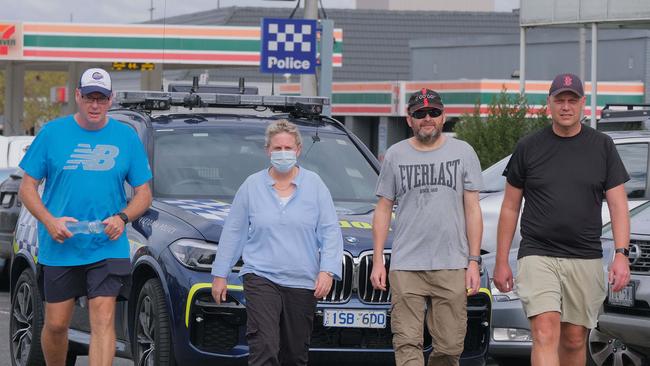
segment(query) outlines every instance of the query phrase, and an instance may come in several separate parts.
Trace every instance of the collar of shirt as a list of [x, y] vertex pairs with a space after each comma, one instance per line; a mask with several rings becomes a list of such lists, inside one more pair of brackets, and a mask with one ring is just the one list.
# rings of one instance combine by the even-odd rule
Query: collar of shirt
[[[296, 187], [299, 187], [302, 182], [304, 178], [304, 173], [302, 168], [299, 168], [298, 173], [294, 178], [293, 177], [292, 183], [296, 185]], [[270, 187], [272, 187], [275, 183], [274, 179], [271, 177], [270, 172], [269, 173], [270, 168], [265, 170], [264, 177], [265, 184]]]

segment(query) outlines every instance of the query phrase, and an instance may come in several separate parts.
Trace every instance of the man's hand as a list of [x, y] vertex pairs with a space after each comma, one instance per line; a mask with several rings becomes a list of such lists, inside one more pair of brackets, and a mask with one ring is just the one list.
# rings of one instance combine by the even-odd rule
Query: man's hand
[[70, 217], [61, 217], [55, 218], [45, 224], [47, 230], [50, 236], [56, 241], [62, 243], [67, 239], [68, 239], [74, 235], [68, 230], [66, 226], [66, 222], [77, 222], [78, 220], [74, 218]]
[[470, 296], [478, 293], [480, 286], [480, 269], [478, 263], [475, 261], [469, 261], [468, 267], [466, 271], [465, 277], [465, 281], [467, 290], [467, 295]]
[[617, 292], [624, 288], [628, 284], [630, 280], [630, 276], [629, 261], [627, 257], [620, 253], [616, 253], [612, 262], [609, 269], [608, 277], [608, 281], [613, 291]]
[[373, 267], [370, 278], [373, 288], [383, 291], [386, 291], [386, 275], [387, 277], [385, 266], [383, 262], [383, 256], [377, 257], [377, 260], [373, 260]]
[[221, 304], [221, 302], [225, 302], [227, 298], [227, 282], [226, 278], [220, 277], [215, 276], [212, 283], [212, 288], [211, 292], [214, 299], [217, 304]]
[[504, 293], [512, 291], [514, 286], [513, 279], [512, 271], [510, 266], [508, 262], [501, 264], [497, 262], [494, 269], [493, 277], [493, 281], [498, 290]]
[[324, 297], [329, 293], [333, 280], [332, 276], [326, 272], [321, 271], [318, 275], [315, 285], [314, 297], [320, 299]]
[[120, 237], [123, 232], [125, 228], [125, 224], [123, 220], [117, 215], [113, 215], [102, 221], [102, 223], [106, 225], [104, 232], [109, 238], [112, 241], [116, 240]]

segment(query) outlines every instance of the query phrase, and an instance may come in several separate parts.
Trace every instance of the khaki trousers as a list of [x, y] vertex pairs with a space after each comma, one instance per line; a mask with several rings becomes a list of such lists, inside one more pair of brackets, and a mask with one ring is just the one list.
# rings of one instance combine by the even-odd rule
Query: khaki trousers
[[465, 269], [453, 270], [415, 271], [389, 271], [389, 279], [392, 293], [391, 324], [393, 335], [393, 344], [397, 366], [424, 366], [423, 347], [424, 324], [425, 320], [433, 342], [433, 350], [429, 358], [428, 366], [458, 366], [460, 356], [463, 350], [467, 324], [467, 300], [465, 282]]

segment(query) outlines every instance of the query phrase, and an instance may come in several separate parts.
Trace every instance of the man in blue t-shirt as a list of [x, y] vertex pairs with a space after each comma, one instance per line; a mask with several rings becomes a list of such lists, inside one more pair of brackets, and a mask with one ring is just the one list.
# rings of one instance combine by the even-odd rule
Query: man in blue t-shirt
[[[143, 214], [151, 204], [151, 190], [147, 183], [152, 177], [144, 147], [133, 129], [106, 116], [112, 100], [111, 76], [103, 69], [92, 68], [82, 74], [75, 96], [78, 113], [48, 122], [41, 130], [19, 166], [25, 171], [19, 194], [25, 206], [38, 220], [39, 262], [42, 266], [43, 286], [46, 305], [45, 320], [41, 336], [42, 347], [47, 365], [65, 365], [68, 345], [68, 331], [76, 297], [88, 296], [91, 335], [89, 358], [91, 364], [111, 365], [115, 350], [114, 314], [117, 296], [124, 290], [130, 278], [129, 245], [124, 225]], [[103, 233], [72, 235], [66, 223], [81, 221], [101, 221], [105, 227]], [[127, 206], [124, 182], [134, 187], [134, 194]], [[45, 187], [41, 199], [37, 187], [44, 180]]]

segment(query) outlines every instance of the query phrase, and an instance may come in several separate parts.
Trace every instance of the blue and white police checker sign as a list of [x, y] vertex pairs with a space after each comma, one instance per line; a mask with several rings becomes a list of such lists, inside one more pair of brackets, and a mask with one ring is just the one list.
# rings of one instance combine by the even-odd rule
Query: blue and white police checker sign
[[312, 19], [284, 19], [262, 18], [262, 45], [260, 65], [260, 72], [267, 73], [314, 74], [317, 60], [316, 57], [316, 33], [317, 21]]

